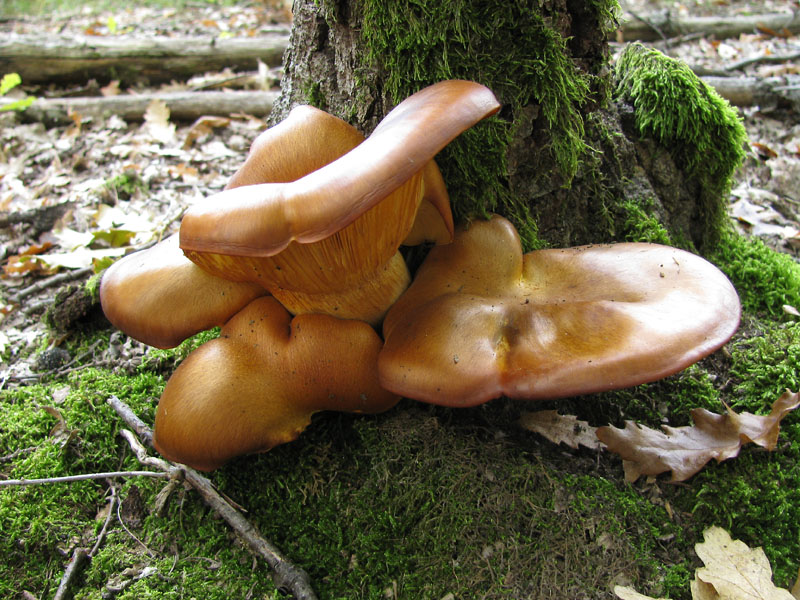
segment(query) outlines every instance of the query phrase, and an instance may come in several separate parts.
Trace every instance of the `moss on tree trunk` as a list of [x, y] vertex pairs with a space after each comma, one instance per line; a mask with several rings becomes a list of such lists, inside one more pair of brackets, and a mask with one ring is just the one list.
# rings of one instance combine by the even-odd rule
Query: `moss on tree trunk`
[[[616, 0], [557, 0], [523, 3], [487, 3], [477, 0], [461, 0], [447, 3], [367, 0], [298, 0], [294, 5], [295, 24], [286, 60], [286, 78], [274, 118], [281, 119], [294, 104], [310, 103], [341, 117], [368, 134], [395, 104], [426, 85], [449, 78], [473, 79], [491, 88], [504, 106], [499, 114], [462, 135], [437, 157], [449, 190], [457, 221], [497, 212], [510, 218], [521, 232], [526, 249], [626, 239], [644, 239], [699, 247], [718, 238], [723, 193], [740, 158], [744, 131], [733, 111], [689, 72], [638, 52], [623, 64], [627, 72], [615, 75], [608, 67], [607, 33], [614, 28]], [[707, 142], [722, 131], [726, 137], [716, 145], [711, 161], [687, 161], [687, 149], [699, 139]], [[675, 117], [671, 112], [688, 99], [704, 103]], [[685, 136], [685, 131], [663, 132], [671, 127], [696, 129], [699, 136]], [[677, 84], [679, 94], [669, 93]]]

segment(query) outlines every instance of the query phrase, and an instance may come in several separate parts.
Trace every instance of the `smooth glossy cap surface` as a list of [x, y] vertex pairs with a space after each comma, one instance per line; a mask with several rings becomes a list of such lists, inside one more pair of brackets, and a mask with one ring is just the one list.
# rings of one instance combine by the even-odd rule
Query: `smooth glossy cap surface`
[[517, 232], [506, 219], [495, 217], [458, 231], [453, 245], [434, 247], [408, 290], [388, 312], [383, 327], [386, 344], [379, 357], [380, 381], [385, 388], [410, 398], [448, 406], [472, 406], [500, 396], [527, 399], [558, 398], [622, 388], [659, 379], [679, 371], [721, 347], [737, 329], [740, 313], [738, 295], [728, 280], [715, 266], [696, 255], [670, 247], [637, 243], [587, 246], [567, 249], [536, 251], [523, 256]]

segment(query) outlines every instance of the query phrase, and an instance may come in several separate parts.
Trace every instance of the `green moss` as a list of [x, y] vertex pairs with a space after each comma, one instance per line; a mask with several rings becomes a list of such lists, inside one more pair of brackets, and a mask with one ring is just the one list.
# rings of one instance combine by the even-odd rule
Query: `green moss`
[[790, 305], [800, 309], [800, 265], [790, 256], [773, 251], [756, 238], [746, 238], [732, 232], [725, 232], [709, 258], [719, 266], [731, 280], [739, 293], [744, 310], [754, 313], [764, 313], [774, 316], [782, 315], [782, 305]]
[[105, 192], [114, 200], [128, 200], [138, 193], [145, 193], [148, 191], [147, 186], [140, 176], [134, 171], [127, 171], [123, 173], [113, 177], [106, 181], [105, 186]]
[[218, 337], [221, 329], [220, 327], [216, 327], [209, 330], [201, 332], [185, 340], [175, 348], [165, 349], [149, 348], [147, 354], [144, 356], [139, 368], [143, 372], [149, 371], [171, 373], [177, 366], [182, 361], [194, 350], [204, 343]]
[[641, 135], [652, 138], [669, 150], [675, 163], [700, 184], [701, 219], [705, 225], [705, 243], [713, 247], [726, 223], [725, 207], [732, 180], [732, 176], [743, 160], [745, 153], [746, 132], [737, 111], [708, 85], [700, 80], [686, 64], [638, 44], [631, 44], [623, 51], [616, 65], [616, 98], [629, 102], [634, 106], [635, 125]]
[[[540, 11], [517, 3], [487, 3], [476, 0], [461, 0], [433, 5], [408, 0], [387, 3], [376, 0], [364, 0], [363, 35], [369, 58], [384, 74], [386, 93], [396, 102], [425, 86], [443, 79], [465, 78], [477, 81], [489, 87], [507, 107], [503, 116], [495, 117], [463, 134], [440, 154], [438, 159], [450, 191], [456, 220], [466, 220], [492, 212], [499, 212], [512, 219], [520, 231], [527, 248], [537, 242], [528, 209], [522, 201], [511, 194], [506, 181], [497, 174], [507, 173], [506, 154], [513, 132], [512, 117], [527, 105], [538, 105], [550, 136], [550, 149], [566, 186], [576, 173], [585, 149], [582, 109], [590, 94], [590, 77], [575, 67], [567, 48], [567, 40], [545, 22]], [[597, 1], [594, 7], [608, 11], [617, 3]]]
[[674, 245], [669, 233], [661, 222], [653, 215], [648, 213], [642, 205], [631, 200], [627, 200], [622, 203], [622, 207], [626, 215], [621, 226], [623, 239], [630, 242], [644, 242], [657, 243], [667, 245]]
[[307, 86], [303, 93], [307, 103], [321, 110], [326, 110], [326, 101], [319, 82], [314, 82]]
[[782, 325], [767, 326], [765, 333], [760, 331], [752, 337], [737, 342], [732, 346], [733, 364], [730, 374], [735, 378], [737, 403], [752, 411], [764, 411], [786, 390], [800, 391], [800, 374], [797, 369], [800, 364], [800, 323], [795, 322]]

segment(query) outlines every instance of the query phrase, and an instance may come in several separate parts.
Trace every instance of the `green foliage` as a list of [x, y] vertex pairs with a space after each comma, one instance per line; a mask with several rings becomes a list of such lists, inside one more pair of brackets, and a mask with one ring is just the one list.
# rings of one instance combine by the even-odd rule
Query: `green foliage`
[[743, 405], [749, 410], [765, 410], [787, 389], [796, 392], [800, 391], [800, 373], [797, 369], [800, 365], [800, 323], [795, 322], [769, 327], [763, 332], [733, 344], [732, 353], [734, 361], [731, 371], [736, 383], [737, 405]]
[[[498, 173], [507, 173], [506, 155], [513, 131], [510, 117], [529, 104], [538, 106], [550, 137], [550, 149], [566, 186], [572, 179], [585, 152], [584, 125], [581, 108], [588, 98], [591, 80], [571, 60], [566, 40], [542, 18], [541, 11], [518, 3], [488, 3], [477, 0], [460, 0], [445, 3], [429, 4], [407, 0], [389, 3], [376, 0], [366, 0], [364, 4], [363, 34], [370, 60], [385, 73], [387, 94], [396, 102], [425, 86], [443, 79], [465, 78], [478, 81], [492, 89], [507, 108], [507, 115], [493, 118], [464, 133], [440, 154], [439, 161], [450, 190], [456, 219], [465, 220], [497, 211], [512, 219], [521, 233], [526, 249], [536, 245], [537, 238], [527, 206], [509, 191], [507, 183]], [[600, 19], [611, 13], [617, 2], [597, 1], [592, 4]]]
[[756, 313], [765, 313], [775, 316], [782, 314], [782, 305], [789, 305], [800, 308], [800, 265], [789, 256], [773, 251], [757, 238], [746, 238], [731, 231], [723, 232], [719, 244], [708, 257], [722, 269], [731, 280], [739, 293], [745, 311]]
[[724, 226], [726, 217], [725, 206], [735, 170], [740, 166], [745, 154], [746, 132], [738, 112], [709, 86], [697, 77], [685, 63], [638, 44], [631, 44], [625, 48], [616, 65], [616, 86], [615, 97], [631, 103], [634, 107], [636, 128], [642, 136], [650, 137], [669, 150], [675, 163], [700, 184], [701, 217], [706, 227], [706, 243], [712, 248]]
[[[16, 73], [10, 73], [3, 76], [2, 80], [0, 80], [0, 96], [3, 96], [15, 87], [21, 84], [21, 77]], [[0, 105], [0, 112], [5, 111], [23, 111], [32, 104], [35, 99], [34, 97], [26, 97], [26, 98], [12, 102]]]
[[146, 193], [148, 189], [146, 184], [138, 174], [132, 171], [128, 171], [115, 176], [107, 180], [104, 185], [104, 193], [111, 196], [113, 200], [129, 200], [137, 193]]
[[654, 216], [646, 211], [641, 205], [631, 200], [623, 201], [622, 207], [625, 212], [626, 216], [622, 224], [622, 229], [623, 239], [630, 242], [644, 242], [657, 243], [667, 245], [674, 245], [669, 233], [660, 221]]

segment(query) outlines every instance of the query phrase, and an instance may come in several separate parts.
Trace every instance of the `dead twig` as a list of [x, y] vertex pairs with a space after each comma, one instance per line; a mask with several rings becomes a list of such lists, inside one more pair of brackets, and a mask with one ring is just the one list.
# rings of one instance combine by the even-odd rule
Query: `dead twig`
[[125, 477], [143, 477], [166, 478], [170, 475], [161, 472], [143, 471], [119, 471], [117, 472], [94, 473], [35, 479], [11, 479], [0, 481], [0, 487], [39, 485], [74, 482], [79, 481]]
[[739, 70], [754, 64], [771, 63], [782, 63], [800, 59], [800, 52], [786, 55], [764, 55], [741, 60], [725, 67], [724, 70], [728, 72]]
[[115, 513], [114, 509], [117, 499], [115, 487], [111, 486], [111, 494], [109, 510], [102, 528], [92, 548], [88, 550], [82, 547], [76, 549], [64, 573], [54, 596], [54, 600], [63, 600], [69, 597], [69, 589], [73, 581], [86, 563], [90, 562], [99, 549], [104, 540], [111, 521]]
[[[120, 433], [128, 441], [141, 463], [170, 472], [181, 470], [184, 478], [200, 495], [207, 505], [217, 512], [247, 544], [253, 553], [263, 558], [273, 571], [275, 584], [279, 589], [289, 592], [298, 600], [316, 600], [317, 597], [311, 586], [310, 578], [306, 572], [284, 558], [278, 549], [262, 537], [255, 527], [235, 508], [215, 490], [210, 480], [189, 467], [183, 466], [180, 469], [167, 461], [149, 456], [139, 440], [131, 432], [124, 430]], [[152, 431], [127, 405], [113, 395], [107, 401], [118, 414], [148, 445], [152, 445]]]
[[90, 266], [77, 270], [61, 273], [39, 281], [28, 287], [23, 289], [17, 294], [9, 298], [13, 303], [19, 303], [29, 296], [38, 292], [59, 284], [76, 280], [92, 274], [93, 270]]

